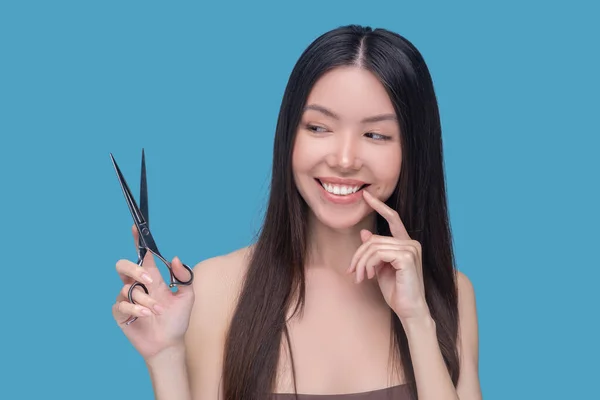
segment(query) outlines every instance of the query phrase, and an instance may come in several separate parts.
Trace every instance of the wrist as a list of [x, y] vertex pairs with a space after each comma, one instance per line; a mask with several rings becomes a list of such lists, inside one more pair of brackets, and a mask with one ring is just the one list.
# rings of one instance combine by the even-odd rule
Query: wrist
[[178, 362], [185, 361], [185, 343], [178, 343], [178, 344], [170, 346], [151, 356], [146, 358], [145, 361], [146, 365], [151, 369], [159, 367], [160, 365], [171, 364], [174, 362]]
[[426, 315], [401, 319], [401, 323], [409, 340], [411, 336], [420, 336], [427, 333], [436, 331], [436, 325], [435, 321], [430, 314]]

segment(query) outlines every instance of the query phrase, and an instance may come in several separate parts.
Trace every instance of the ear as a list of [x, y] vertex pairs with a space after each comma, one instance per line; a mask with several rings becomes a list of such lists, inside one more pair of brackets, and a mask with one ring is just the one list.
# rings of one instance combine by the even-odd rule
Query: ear
[[366, 242], [373, 234], [369, 231], [365, 229], [362, 229], [360, 232], [361, 240], [364, 242]]

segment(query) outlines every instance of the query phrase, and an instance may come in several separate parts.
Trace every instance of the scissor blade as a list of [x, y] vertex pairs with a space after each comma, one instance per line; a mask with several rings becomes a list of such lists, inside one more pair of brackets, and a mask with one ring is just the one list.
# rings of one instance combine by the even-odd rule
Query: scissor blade
[[111, 152], [110, 156], [113, 164], [113, 165], [118, 176], [119, 181], [124, 195], [129, 208], [135, 223], [139, 231], [139, 225], [145, 223], [144, 217], [141, 213], [129, 188], [126, 181], [121, 172]]
[[142, 151], [142, 159], [141, 172], [140, 195], [140, 209], [148, 227], [149, 227], [148, 200], [147, 187], [146, 171], [145, 158], [145, 153], [143, 148]]

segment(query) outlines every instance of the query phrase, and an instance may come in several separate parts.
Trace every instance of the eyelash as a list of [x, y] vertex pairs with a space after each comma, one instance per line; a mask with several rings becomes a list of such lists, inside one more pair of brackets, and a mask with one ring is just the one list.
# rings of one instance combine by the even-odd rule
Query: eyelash
[[378, 136], [382, 139], [377, 139], [380, 140], [386, 141], [391, 139], [391, 136], [387, 136], [385, 135], [372, 132], [368, 132], [367, 135], [372, 135]]
[[318, 132], [313, 129], [326, 129], [324, 128], [319, 126], [308, 124], [307, 123], [306, 128], [309, 130], [315, 133], [324, 133], [322, 132]]
[[[387, 136], [382, 134], [371, 132], [367, 132], [366, 135], [376, 136], [380, 137], [380, 139], [376, 139], [374, 140], [379, 140], [386, 141], [391, 139], [391, 136]], [[314, 129], [326, 129], [324, 128], [319, 126], [308, 124], [307, 123], [306, 128], [309, 130], [314, 133], [322, 133], [324, 132], [319, 132]]]

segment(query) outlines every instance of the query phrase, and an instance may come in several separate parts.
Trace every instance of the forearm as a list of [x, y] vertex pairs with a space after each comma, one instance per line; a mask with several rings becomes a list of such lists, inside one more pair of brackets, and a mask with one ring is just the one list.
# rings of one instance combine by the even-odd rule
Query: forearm
[[182, 345], [182, 347], [170, 349], [154, 357], [150, 360], [146, 362], [148, 368], [154, 391], [156, 400], [192, 400], [185, 357], [185, 349]]
[[403, 326], [407, 336], [415, 377], [418, 395], [419, 400], [459, 400], [457, 393], [447, 369], [437, 339], [435, 321], [430, 317], [408, 321], [403, 321]]

